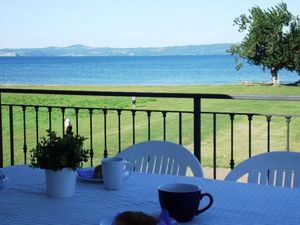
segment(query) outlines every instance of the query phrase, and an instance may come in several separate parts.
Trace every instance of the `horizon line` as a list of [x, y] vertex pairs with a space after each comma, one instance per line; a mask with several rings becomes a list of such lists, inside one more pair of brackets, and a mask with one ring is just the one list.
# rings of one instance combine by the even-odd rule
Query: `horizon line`
[[0, 47], [1, 50], [10, 49], [34, 49], [53, 48], [67, 48], [79, 46], [83, 47], [92, 48], [99, 48], [118, 49], [124, 49], [147, 48], [166, 48], [177, 47], [196, 46], [204, 46], [217, 45], [236, 44], [232, 42], [232, 43], [227, 42], [225, 43], [220, 43], [202, 44], [194, 44], [176, 45], [160, 46], [154, 47], [156, 46], [140, 47], [99, 47], [91, 46], [83, 44], [75, 44], [64, 46], [54, 46], [36, 47]]

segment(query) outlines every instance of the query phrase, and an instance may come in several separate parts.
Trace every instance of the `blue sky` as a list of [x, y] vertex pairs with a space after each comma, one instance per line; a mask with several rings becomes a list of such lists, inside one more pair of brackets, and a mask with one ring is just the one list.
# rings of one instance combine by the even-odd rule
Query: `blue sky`
[[[233, 25], [233, 19], [243, 13], [247, 13], [248, 9], [256, 5], [265, 8], [276, 5], [281, 0], [250, 0], [246, 1], [240, 0], [0, 0], [0, 48], [23, 48], [57, 46], [67, 46], [75, 44], [82, 44], [94, 47], [156, 47], [180, 45], [190, 45], [239, 42], [243, 37]], [[300, 15], [300, 0], [285, 0], [290, 11], [295, 15]]]

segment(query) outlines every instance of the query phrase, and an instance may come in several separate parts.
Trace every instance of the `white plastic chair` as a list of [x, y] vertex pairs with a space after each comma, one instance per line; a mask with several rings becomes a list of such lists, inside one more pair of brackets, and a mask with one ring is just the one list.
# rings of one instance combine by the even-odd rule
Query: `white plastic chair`
[[236, 181], [240, 179], [243, 176], [248, 174], [248, 183], [252, 183], [266, 185], [275, 186], [296, 188], [300, 188], [300, 153], [294, 152], [277, 151], [273, 152], [264, 153], [260, 154], [246, 160], [241, 163], [235, 168], [226, 176], [225, 180]]
[[199, 162], [193, 154], [188, 150], [182, 146], [177, 144], [165, 141], [149, 141], [145, 142], [142, 142], [131, 146], [125, 149], [118, 154], [117, 157], [121, 157], [132, 163], [134, 168], [134, 171], [148, 173], [153, 173], [171, 175], [181, 175], [185, 176], [187, 172], [188, 168], [190, 168], [194, 176], [203, 177], [203, 171], [201, 166]]

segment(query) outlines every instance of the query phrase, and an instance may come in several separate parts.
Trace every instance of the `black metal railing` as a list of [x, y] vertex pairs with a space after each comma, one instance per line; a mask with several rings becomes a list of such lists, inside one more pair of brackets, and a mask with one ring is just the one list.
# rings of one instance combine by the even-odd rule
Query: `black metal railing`
[[[127, 145], [137, 143], [137, 116], [141, 115], [144, 116], [146, 133], [144, 140], [152, 140], [153, 131], [152, 133], [153, 126], [152, 119], [154, 115], [160, 115], [161, 119], [161, 140], [169, 140], [168, 135], [168, 118], [171, 117], [176, 123], [178, 136], [175, 141], [183, 146], [183, 128], [185, 124], [183, 120], [186, 116], [192, 117], [191, 121], [192, 131], [191, 145], [193, 145], [193, 153], [201, 163], [202, 159], [201, 131], [204, 121], [203, 117], [208, 116], [212, 122], [212, 150], [213, 158], [211, 166], [213, 167], [213, 178], [217, 179], [217, 164], [218, 156], [217, 145], [218, 127], [217, 119], [221, 117], [228, 116], [229, 125], [230, 155], [228, 163], [231, 169], [235, 167], [235, 122], [237, 117], [242, 117], [247, 119], [248, 123], [247, 127], [248, 139], [248, 158], [253, 155], [252, 145], [253, 137], [253, 118], [265, 118], [267, 126], [267, 138], [266, 151], [271, 151], [271, 123], [273, 118], [284, 118], [286, 125], [286, 150], [290, 150], [290, 127], [291, 119], [300, 117], [298, 114], [286, 115], [239, 112], [210, 112], [201, 110], [201, 101], [205, 99], [260, 100], [287, 101], [300, 101], [300, 96], [278, 96], [256, 95], [234, 95], [212, 94], [182, 93], [157, 93], [135, 92], [116, 92], [82, 91], [50, 90], [24, 89], [0, 89], [0, 167], [3, 167], [6, 161], [5, 156], [9, 155], [9, 162], [5, 164], [15, 165], [15, 155], [16, 132], [14, 111], [21, 110], [22, 117], [17, 119], [22, 121], [22, 128], [18, 128], [18, 137], [22, 136], [23, 163], [28, 164], [28, 143], [34, 141], [36, 145], [39, 140], [42, 126], [48, 129], [53, 130], [53, 119], [60, 120], [61, 133], [64, 134], [65, 130], [64, 120], [67, 112], [71, 113], [75, 122], [74, 131], [77, 135], [82, 128], [86, 129], [89, 137], [90, 165], [94, 165], [95, 152], [102, 151], [102, 157], [107, 157], [111, 152], [108, 146], [108, 140], [110, 128], [107, 122], [116, 121], [116, 139], [113, 139], [115, 151], [113, 153], [119, 152], [125, 147], [122, 143], [125, 135]], [[123, 108], [103, 107], [82, 107], [78, 106], [31, 104], [19, 104], [8, 102], [3, 103], [3, 95], [7, 93], [20, 94], [72, 95], [87, 96], [112, 97], [123, 97], [134, 96], [148, 98], [159, 98], [192, 99], [193, 110], [174, 110]], [[126, 135], [122, 131], [122, 124], [125, 119], [127, 124], [131, 122], [131, 129], [125, 131]], [[84, 112], [88, 122], [80, 126], [80, 112]], [[98, 124], [93, 120], [101, 121], [101, 132], [96, 132], [94, 127]], [[102, 150], [100, 150], [99, 143], [96, 147], [94, 140], [96, 138], [102, 142]], [[3, 116], [8, 116], [8, 129], [3, 123]], [[9, 151], [3, 145], [4, 141], [8, 141]], [[34, 118], [34, 125], [30, 124], [34, 131], [28, 128], [29, 124]], [[45, 120], [45, 114], [47, 114], [47, 120]], [[127, 140], [131, 135], [131, 141]], [[27, 118], [30, 113], [31, 119]]]

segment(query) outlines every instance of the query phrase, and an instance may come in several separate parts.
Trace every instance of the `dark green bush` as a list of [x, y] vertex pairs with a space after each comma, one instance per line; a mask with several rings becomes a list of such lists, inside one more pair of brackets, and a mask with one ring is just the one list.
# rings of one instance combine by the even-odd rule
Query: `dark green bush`
[[47, 130], [47, 137], [43, 136], [40, 143], [38, 143], [37, 147], [31, 150], [31, 167], [36, 168], [47, 169], [56, 170], [54, 171], [60, 170], [64, 168], [70, 168], [74, 170], [83, 166], [83, 162], [87, 162], [89, 156], [88, 151], [83, 148], [83, 143], [86, 138], [82, 136], [71, 133], [66, 134], [62, 137], [57, 136], [56, 132]]

